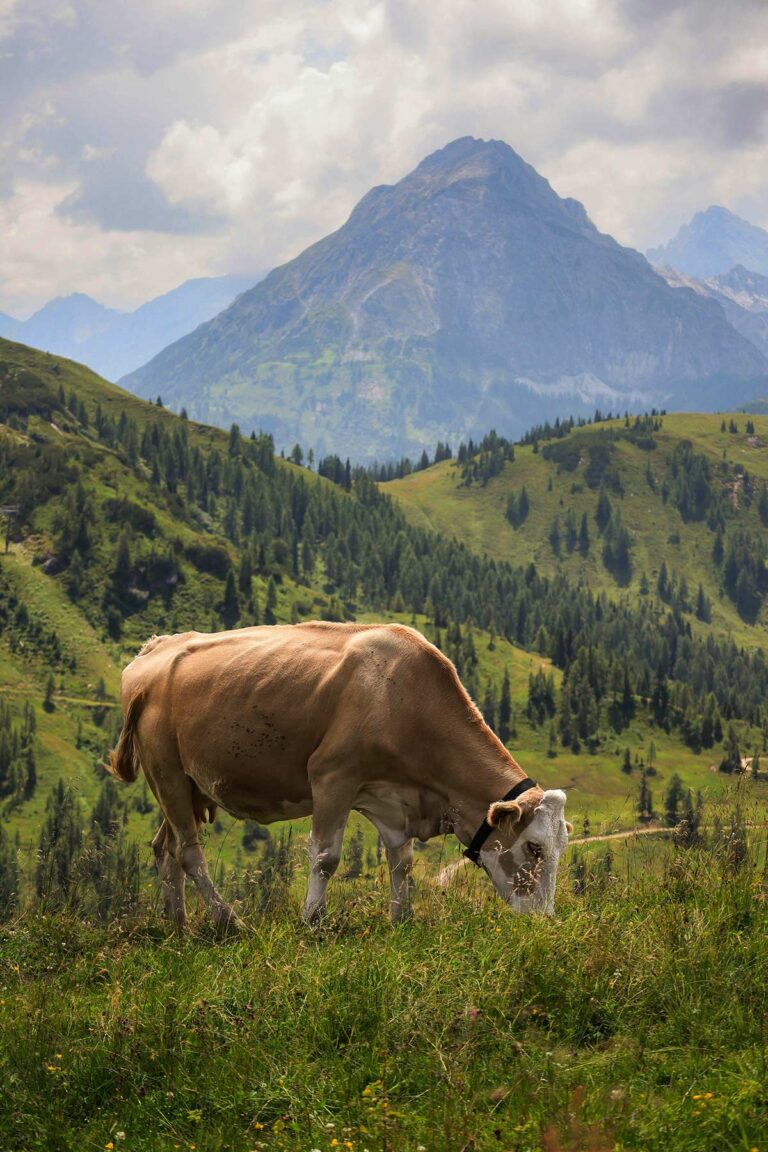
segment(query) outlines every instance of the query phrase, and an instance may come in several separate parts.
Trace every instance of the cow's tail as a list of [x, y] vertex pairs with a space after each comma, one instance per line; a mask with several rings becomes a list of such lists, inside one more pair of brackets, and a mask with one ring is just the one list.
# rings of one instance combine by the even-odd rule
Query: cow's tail
[[109, 754], [106, 768], [121, 782], [130, 783], [135, 782], [141, 767], [136, 738], [136, 725], [144, 703], [144, 693], [139, 691], [131, 698], [126, 711], [121, 732], [116, 746]]

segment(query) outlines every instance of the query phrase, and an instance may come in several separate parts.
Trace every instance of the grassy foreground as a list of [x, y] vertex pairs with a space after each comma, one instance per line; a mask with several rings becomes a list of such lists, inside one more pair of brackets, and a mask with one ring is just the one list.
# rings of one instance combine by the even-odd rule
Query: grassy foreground
[[485, 877], [471, 869], [452, 892], [422, 885], [413, 921], [393, 931], [386, 922], [384, 886], [336, 882], [328, 924], [318, 933], [300, 926], [296, 896], [261, 915], [244, 908], [250, 929], [238, 940], [215, 941], [202, 924], [184, 941], [168, 935], [149, 892], [138, 916], [101, 927], [65, 913], [48, 916], [26, 912], [0, 932], [0, 1148], [10, 1150], [246, 1152], [253, 1149], [448, 1152], [662, 1149], [696, 1152], [767, 1148], [768, 883], [762, 857], [735, 868], [721, 852], [652, 847], [647, 841], [630, 844], [607, 868], [594, 858], [580, 894], [563, 868], [555, 920], [515, 917], [492, 895]]

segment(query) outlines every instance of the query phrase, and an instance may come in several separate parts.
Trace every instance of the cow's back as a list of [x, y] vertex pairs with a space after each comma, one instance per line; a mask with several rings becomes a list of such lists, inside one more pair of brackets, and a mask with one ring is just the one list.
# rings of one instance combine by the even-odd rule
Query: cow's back
[[164, 761], [176, 752], [182, 770], [196, 781], [201, 790], [235, 814], [263, 820], [302, 814], [311, 798], [307, 767], [310, 758], [332, 731], [336, 740], [346, 736], [357, 754], [349, 759], [358, 763], [366, 759], [366, 749], [384, 742], [395, 714], [398, 689], [394, 669], [405, 675], [413, 657], [420, 659], [422, 646], [409, 630], [393, 626], [366, 626], [311, 622], [297, 625], [256, 627], [211, 634], [193, 633], [153, 638], [127, 668], [123, 678], [123, 706], [139, 691], [145, 699], [140, 731], [150, 757], [154, 748]]

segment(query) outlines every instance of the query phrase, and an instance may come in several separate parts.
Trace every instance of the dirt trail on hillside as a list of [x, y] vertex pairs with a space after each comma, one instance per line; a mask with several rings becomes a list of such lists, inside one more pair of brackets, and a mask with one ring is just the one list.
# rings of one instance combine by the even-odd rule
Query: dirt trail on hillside
[[[576, 844], [581, 845], [629, 838], [637, 836], [670, 834], [672, 830], [667, 827], [654, 826], [638, 828], [610, 833], [593, 835], [585, 837], [570, 837], [569, 846]], [[435, 886], [442, 887], [451, 883], [459, 872], [470, 863], [466, 858], [462, 858], [444, 867], [432, 882]]]

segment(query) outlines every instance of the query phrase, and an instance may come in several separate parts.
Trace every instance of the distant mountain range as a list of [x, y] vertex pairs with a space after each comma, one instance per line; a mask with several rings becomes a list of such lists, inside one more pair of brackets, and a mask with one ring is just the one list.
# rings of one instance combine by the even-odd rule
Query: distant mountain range
[[671, 289], [642, 256], [596, 230], [580, 202], [560, 198], [540, 175], [504, 143], [466, 137], [433, 154], [396, 185], [376, 187], [357, 205], [346, 224], [242, 295], [227, 309], [120, 382], [143, 397], [159, 395], [206, 421], [265, 427], [287, 448], [296, 439], [320, 452], [332, 450], [362, 460], [381, 458], [496, 428], [510, 436], [553, 415], [662, 405], [678, 408], [729, 406], [765, 390], [768, 361], [730, 326], [716, 301]]
[[143, 364], [163, 348], [186, 334], [227, 307], [239, 293], [253, 286], [259, 277], [255, 275], [250, 277], [227, 276], [189, 280], [170, 292], [149, 301], [132, 312], [122, 312], [108, 308], [82, 293], [53, 299], [24, 322], [0, 312], [0, 336], [85, 363], [104, 377], [115, 380]]
[[763, 276], [768, 276], [768, 231], [744, 220], [723, 207], [713, 206], [696, 214], [689, 223], [681, 227], [675, 237], [666, 244], [647, 251], [647, 258], [653, 265], [668, 266], [700, 280], [719, 276], [738, 266]]
[[768, 278], [749, 271], [741, 266], [736, 266], [727, 273], [701, 281], [668, 267], [657, 268], [671, 286], [691, 289], [698, 294], [716, 301], [722, 306], [728, 320], [734, 328], [752, 342], [768, 358]]

